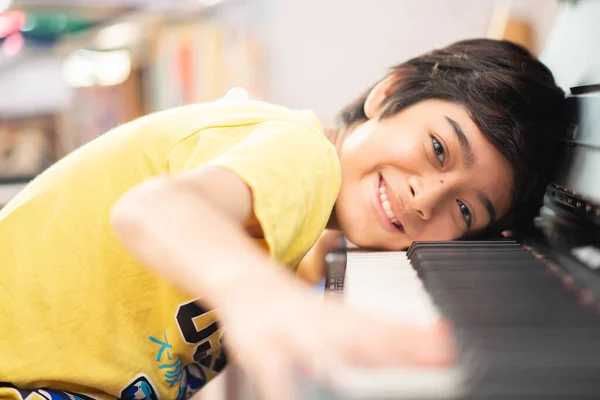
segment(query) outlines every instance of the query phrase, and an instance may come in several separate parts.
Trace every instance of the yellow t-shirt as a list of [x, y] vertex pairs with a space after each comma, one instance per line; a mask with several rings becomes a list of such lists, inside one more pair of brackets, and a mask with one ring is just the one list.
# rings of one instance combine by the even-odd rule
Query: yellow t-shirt
[[161, 174], [173, 174], [207, 165], [221, 166], [235, 171], [253, 190], [255, 213], [261, 223], [269, 255], [294, 269], [320, 235], [331, 213], [340, 186], [340, 167], [334, 147], [328, 142], [316, 117], [312, 114], [258, 102], [219, 102], [181, 107], [142, 118], [117, 128], [71, 154], [41, 175], [0, 212], [0, 383], [0, 399], [32, 398], [63, 399], [75, 397], [139, 399], [183, 398], [194, 393], [224, 367], [227, 358], [220, 345], [222, 333], [212, 311], [204, 309], [191, 298], [138, 264], [118, 242], [109, 224], [109, 211], [125, 191], [151, 177]]

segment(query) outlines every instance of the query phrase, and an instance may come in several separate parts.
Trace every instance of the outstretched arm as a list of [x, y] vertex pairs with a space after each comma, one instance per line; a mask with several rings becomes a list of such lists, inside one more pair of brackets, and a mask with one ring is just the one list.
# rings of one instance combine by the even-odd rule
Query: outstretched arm
[[160, 177], [149, 180], [125, 194], [113, 208], [112, 223], [121, 242], [139, 261], [191, 295], [199, 297], [209, 306], [217, 308], [227, 334], [226, 343], [256, 383], [266, 399], [292, 398], [290, 382], [294, 366], [317, 373], [338, 364], [383, 365], [410, 363], [446, 363], [451, 355], [447, 336], [437, 329], [424, 330], [380, 321], [362, 316], [338, 304], [325, 304], [284, 268], [279, 268], [250, 237], [260, 235], [261, 229], [253, 215], [253, 195], [250, 188], [234, 173], [222, 168], [198, 168], [175, 177]]
[[257, 237], [261, 235], [260, 226], [253, 215], [251, 190], [234, 173], [222, 168], [213, 167], [185, 173], [175, 178], [167, 177], [154, 178], [140, 185], [124, 195], [115, 206], [112, 212], [112, 222], [119, 238], [128, 250], [140, 261], [191, 295], [201, 297], [213, 307], [222, 307], [229, 297], [235, 296], [236, 288], [243, 281], [250, 285], [268, 285], [270, 280], [287, 278], [286, 274], [273, 268], [265, 252], [256, 245], [247, 232]]

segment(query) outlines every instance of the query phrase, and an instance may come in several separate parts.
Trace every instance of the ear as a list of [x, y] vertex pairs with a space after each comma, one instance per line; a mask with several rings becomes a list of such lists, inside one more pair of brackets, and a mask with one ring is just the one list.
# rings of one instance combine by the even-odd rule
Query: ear
[[377, 118], [380, 114], [381, 108], [383, 102], [387, 97], [390, 93], [397, 82], [398, 78], [397, 74], [392, 73], [378, 83], [370, 92], [364, 104], [364, 111], [366, 115], [369, 119]]

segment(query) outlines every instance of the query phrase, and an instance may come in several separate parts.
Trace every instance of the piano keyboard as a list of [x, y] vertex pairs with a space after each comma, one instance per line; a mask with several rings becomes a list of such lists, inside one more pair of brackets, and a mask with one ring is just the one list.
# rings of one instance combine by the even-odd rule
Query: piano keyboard
[[391, 320], [427, 324], [442, 316], [452, 323], [459, 353], [457, 363], [451, 367], [379, 369], [348, 368], [336, 371], [330, 377], [328, 394], [319, 397], [330, 399], [437, 399], [600, 398], [600, 319], [592, 298], [577, 291], [571, 280], [558, 277], [555, 268], [535, 257], [515, 241], [475, 242], [415, 243], [408, 252], [351, 252], [330, 256], [332, 276], [328, 278], [328, 295], [341, 295], [348, 305], [369, 314]]

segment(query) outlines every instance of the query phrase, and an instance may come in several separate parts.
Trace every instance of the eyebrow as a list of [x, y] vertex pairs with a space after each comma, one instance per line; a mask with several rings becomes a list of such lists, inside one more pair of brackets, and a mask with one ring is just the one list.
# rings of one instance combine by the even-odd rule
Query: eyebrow
[[481, 202], [484, 206], [488, 213], [490, 218], [490, 222], [491, 222], [495, 221], [496, 217], [496, 213], [493, 205], [489, 198], [485, 193], [478, 191], [477, 192], [477, 196]]
[[[467, 167], [471, 167], [475, 162], [475, 155], [472, 149], [470, 142], [459, 124], [448, 116], [444, 116], [450, 125], [460, 144], [463, 160]], [[477, 196], [488, 213], [491, 221], [492, 222], [496, 220], [496, 213], [493, 205], [490, 199], [485, 193], [478, 191]]]
[[471, 167], [475, 162], [475, 155], [472, 149], [470, 142], [464, 133], [460, 125], [455, 121], [446, 115], [445, 117], [447, 121], [451, 127], [459, 142], [461, 149], [464, 164], [468, 167]]

